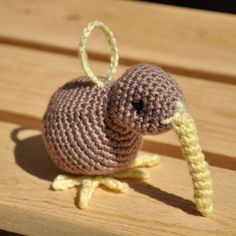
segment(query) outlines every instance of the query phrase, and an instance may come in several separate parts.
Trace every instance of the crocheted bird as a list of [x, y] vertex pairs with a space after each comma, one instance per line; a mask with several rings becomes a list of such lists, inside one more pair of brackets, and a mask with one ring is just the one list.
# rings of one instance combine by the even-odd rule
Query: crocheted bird
[[[118, 63], [116, 42], [112, 33], [106, 25], [98, 21], [90, 23], [84, 30], [80, 46], [80, 53], [83, 68], [87, 75], [71, 81], [62, 86], [53, 94], [43, 118], [43, 136], [46, 147], [55, 165], [62, 170], [73, 175], [59, 175], [54, 181], [52, 186], [56, 190], [64, 190], [76, 186], [81, 186], [78, 205], [82, 209], [86, 208], [96, 187], [101, 184], [115, 191], [126, 192], [129, 188], [128, 184], [117, 179], [129, 177], [143, 179], [149, 177], [148, 173], [137, 167], [152, 166], [159, 162], [159, 155], [146, 156], [138, 154], [142, 141], [142, 136], [147, 134], [156, 135], [172, 128], [180, 138], [183, 154], [188, 163], [194, 186], [194, 195], [198, 210], [206, 217], [212, 210], [212, 184], [207, 164], [198, 141], [195, 125], [193, 120], [185, 108], [183, 92], [176, 82], [162, 69], [154, 65], [142, 64], [136, 65], [130, 68], [117, 80], [108, 80], [114, 72], [114, 68]], [[96, 77], [90, 69], [87, 63], [87, 56], [85, 52], [86, 45], [89, 35], [95, 27], [99, 27], [106, 35], [111, 45], [113, 54], [110, 72], [107, 77]]]

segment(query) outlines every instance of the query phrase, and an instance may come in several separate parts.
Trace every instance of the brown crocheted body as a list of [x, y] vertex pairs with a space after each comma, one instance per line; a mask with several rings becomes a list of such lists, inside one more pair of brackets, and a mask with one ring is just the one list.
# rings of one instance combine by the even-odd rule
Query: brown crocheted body
[[108, 106], [108, 97], [109, 87], [102, 89], [98, 87], [86, 77], [82, 77], [65, 84], [55, 92], [51, 99], [43, 119], [43, 135], [47, 150], [56, 166], [67, 172], [75, 174], [85, 174], [92, 175], [105, 174], [117, 172], [127, 168], [131, 161], [136, 157], [141, 141], [141, 135], [135, 132], [114, 123], [110, 117]]
[[111, 83], [104, 78], [100, 78], [105, 87], [100, 88], [85, 76], [67, 83], [56, 91], [50, 101], [43, 120], [43, 131], [44, 141], [48, 151], [52, 159], [57, 166], [64, 171], [76, 174], [84, 174], [93, 175], [114, 173], [126, 169], [130, 163], [136, 156], [141, 143], [141, 134], [158, 134], [169, 129], [170, 126], [162, 123], [162, 121], [172, 116], [174, 112], [176, 102], [184, 100], [182, 91], [175, 81], [165, 72], [161, 68], [151, 65], [136, 65], [129, 69], [117, 80]]

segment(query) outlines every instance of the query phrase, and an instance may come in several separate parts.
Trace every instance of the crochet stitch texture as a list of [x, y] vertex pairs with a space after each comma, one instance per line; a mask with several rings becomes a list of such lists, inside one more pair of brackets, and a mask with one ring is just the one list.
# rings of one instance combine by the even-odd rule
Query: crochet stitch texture
[[183, 96], [182, 91], [175, 81], [165, 72], [161, 69], [155, 66], [143, 64], [134, 66], [126, 71], [121, 78], [113, 82], [109, 82], [104, 78], [99, 78], [104, 84], [103, 88], [98, 87], [86, 76], [71, 81], [62, 86], [53, 94], [43, 119], [43, 134], [46, 147], [54, 163], [61, 169], [69, 173], [78, 174], [94, 175], [114, 173], [127, 169], [132, 160], [136, 157], [142, 141], [142, 134], [157, 134], [166, 130], [170, 129], [170, 125], [160, 123], [164, 120], [170, 117], [174, 111], [176, 101], [183, 101]]

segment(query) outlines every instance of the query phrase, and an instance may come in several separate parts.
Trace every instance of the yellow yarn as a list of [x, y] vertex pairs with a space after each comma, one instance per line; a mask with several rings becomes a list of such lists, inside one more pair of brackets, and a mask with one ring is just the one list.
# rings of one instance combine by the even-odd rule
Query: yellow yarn
[[118, 173], [111, 175], [112, 177], [117, 178], [131, 178], [142, 179], [146, 179], [150, 177], [149, 171], [148, 173], [147, 171], [140, 169], [131, 169]]
[[212, 198], [213, 190], [212, 186], [212, 182], [209, 169], [203, 153], [199, 144], [196, 127], [193, 119], [186, 110], [184, 104], [181, 102], [176, 102], [176, 111], [173, 117], [168, 119], [163, 122], [165, 124], [171, 124], [180, 141], [183, 154], [188, 164], [193, 183], [194, 189], [194, 196], [197, 208], [203, 216], [207, 216], [213, 211]]
[[[121, 192], [127, 192], [129, 189], [129, 185], [114, 178], [130, 178], [145, 179], [150, 176], [148, 172], [144, 170], [140, 169], [128, 169], [126, 171], [110, 175], [104, 176], [97, 176], [93, 177], [89, 176], [78, 176], [58, 175], [53, 182], [52, 186], [54, 190], [66, 190], [73, 187], [81, 186], [79, 193], [78, 200], [77, 204], [80, 209], [84, 209], [88, 207], [89, 201], [90, 201], [95, 190], [99, 185], [103, 185], [110, 189], [114, 191]], [[143, 154], [136, 157], [137, 161], [134, 161], [130, 168], [137, 167], [142, 167], [146, 166], [150, 167], [158, 163], [159, 163], [159, 158], [157, 155], [153, 155], [149, 156]]]
[[140, 152], [138, 156], [132, 161], [129, 167], [131, 168], [142, 167], [151, 167], [159, 163], [160, 162], [160, 158], [159, 155], [155, 154], [149, 154], [151, 153], [147, 154], [143, 153]]
[[119, 57], [117, 43], [113, 33], [108, 27], [108, 26], [103, 23], [99, 21], [93, 21], [88, 24], [84, 29], [81, 37], [80, 42], [78, 49], [80, 61], [82, 67], [86, 75], [91, 78], [94, 83], [101, 87], [103, 84], [94, 73], [91, 69], [88, 62], [88, 58], [86, 50], [88, 39], [92, 31], [96, 28], [98, 28], [102, 30], [106, 37], [111, 47], [111, 53], [112, 51], [111, 57], [111, 61], [110, 66], [107, 73], [107, 78], [108, 80], [112, 80], [113, 75], [115, 74], [117, 69]]
[[129, 185], [118, 180], [114, 179], [110, 177], [102, 177], [104, 176], [92, 177], [85, 176], [77, 177], [64, 175], [60, 175], [58, 176], [57, 176], [52, 185], [53, 189], [58, 190], [64, 190], [77, 186], [81, 186], [81, 188], [79, 192], [79, 196], [77, 204], [80, 209], [84, 209], [87, 208], [89, 201], [90, 201], [95, 190], [99, 185], [103, 185], [107, 187], [112, 190], [119, 192], [127, 192], [129, 189]]

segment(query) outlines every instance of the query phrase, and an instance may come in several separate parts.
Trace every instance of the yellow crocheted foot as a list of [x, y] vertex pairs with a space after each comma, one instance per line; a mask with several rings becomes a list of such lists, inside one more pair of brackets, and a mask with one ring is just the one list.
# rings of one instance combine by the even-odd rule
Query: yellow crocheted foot
[[129, 189], [129, 185], [114, 178], [133, 178], [144, 179], [149, 177], [149, 175], [147, 171], [136, 169], [131, 169], [126, 171], [111, 175], [105, 176], [98, 176], [94, 177], [86, 176], [78, 176], [80, 177], [65, 175], [58, 175], [53, 182], [52, 186], [54, 190], [66, 190], [73, 187], [80, 186], [81, 186], [81, 188], [79, 192], [78, 200], [77, 204], [80, 209], [84, 209], [88, 207], [88, 204], [91, 199], [93, 194], [95, 190], [99, 185], [103, 185], [110, 189], [111, 190], [118, 192], [127, 192]]
[[146, 153], [142, 152], [140, 152], [136, 158], [132, 161], [129, 167], [130, 168], [151, 167], [155, 165], [159, 164], [160, 160], [160, 159], [159, 155], [155, 154]]
[[133, 178], [142, 180], [150, 177], [150, 173], [142, 169], [134, 169], [140, 167], [150, 167], [155, 165], [159, 163], [160, 159], [158, 155], [153, 155], [142, 153], [140, 153], [131, 163], [128, 170], [110, 175], [104, 176], [93, 176], [95, 177], [87, 176], [78, 176], [62, 175], [58, 175], [53, 182], [52, 186], [54, 190], [66, 190], [70, 188], [79, 186], [81, 187], [79, 193], [78, 200], [77, 204], [80, 209], [84, 209], [88, 207], [88, 204], [91, 199], [94, 192], [96, 188], [100, 185], [105, 186], [111, 190], [118, 192], [127, 192], [129, 189], [129, 185], [116, 179], [129, 178]]

